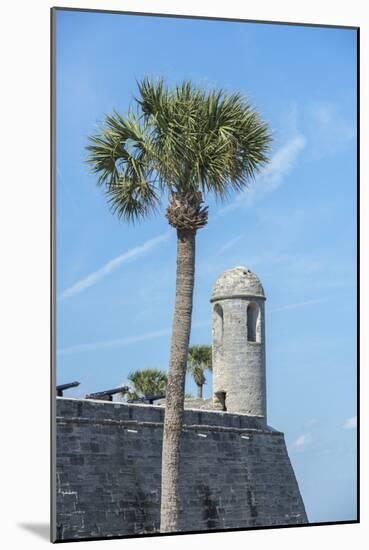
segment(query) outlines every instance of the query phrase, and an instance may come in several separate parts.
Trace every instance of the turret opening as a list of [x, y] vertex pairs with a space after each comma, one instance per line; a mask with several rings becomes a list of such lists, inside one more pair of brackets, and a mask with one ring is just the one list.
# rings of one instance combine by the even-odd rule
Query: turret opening
[[217, 348], [218, 346], [222, 346], [223, 340], [223, 311], [222, 307], [218, 304], [217, 303], [214, 307], [214, 311], [213, 332], [214, 330], [213, 337], [214, 344]]
[[247, 311], [247, 340], [250, 342], [260, 342], [260, 311], [259, 306], [255, 302], [251, 302], [248, 306]]
[[226, 392], [222, 391], [219, 391], [214, 393], [214, 408], [218, 410], [225, 411], [227, 411], [226, 402]]

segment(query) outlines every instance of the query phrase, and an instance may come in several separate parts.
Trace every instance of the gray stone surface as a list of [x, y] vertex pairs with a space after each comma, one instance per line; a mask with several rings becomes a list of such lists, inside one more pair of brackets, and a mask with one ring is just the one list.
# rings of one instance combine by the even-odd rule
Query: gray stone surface
[[[57, 397], [57, 532], [58, 540], [154, 533], [159, 531], [162, 431], [164, 408], [147, 405], [132, 405], [99, 401], [71, 399]], [[185, 410], [180, 471], [181, 531], [202, 531], [260, 526], [300, 524], [307, 522], [304, 506], [287, 452], [283, 434], [265, 426], [263, 422], [254, 417], [221, 412], [198, 410]]]
[[195, 409], [208, 410], [210, 411], [214, 409], [213, 403], [213, 399], [211, 398], [206, 399], [192, 398], [186, 398], [184, 401], [184, 408], [187, 409]]
[[264, 418], [265, 424], [267, 419], [266, 404], [265, 313], [264, 303], [265, 299], [263, 287], [257, 276], [245, 267], [237, 267], [221, 274], [214, 286], [211, 299], [212, 308], [213, 360], [213, 398], [214, 408], [222, 408], [224, 404], [219, 396], [225, 396], [225, 408], [230, 412], [247, 414]]

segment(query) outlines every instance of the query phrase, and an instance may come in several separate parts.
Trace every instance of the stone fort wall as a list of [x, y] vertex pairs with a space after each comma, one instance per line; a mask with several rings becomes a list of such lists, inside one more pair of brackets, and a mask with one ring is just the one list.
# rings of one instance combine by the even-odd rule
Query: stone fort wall
[[[163, 406], [136, 405], [64, 398], [57, 398], [57, 433], [56, 465], [57, 487], [56, 501], [57, 523], [57, 540], [133, 535], [159, 532], [162, 433], [164, 414]], [[288, 455], [283, 434], [261, 424], [256, 418], [228, 413], [185, 410], [180, 471], [181, 531], [203, 531], [261, 526], [299, 524], [307, 522], [304, 506]]]

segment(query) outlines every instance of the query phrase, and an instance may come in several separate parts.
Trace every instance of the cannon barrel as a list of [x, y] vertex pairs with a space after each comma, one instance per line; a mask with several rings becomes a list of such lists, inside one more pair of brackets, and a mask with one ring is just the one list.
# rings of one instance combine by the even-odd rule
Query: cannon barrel
[[73, 382], [59, 385], [56, 386], [57, 397], [58, 396], [63, 396], [63, 391], [71, 388], [76, 387], [80, 385], [80, 382], [76, 381]]
[[86, 395], [86, 399], [102, 399], [105, 397], [109, 399], [107, 400], [112, 400], [111, 396], [118, 393], [126, 393], [130, 391], [130, 388], [127, 386], [122, 386], [120, 387], [114, 388], [112, 389], [99, 392], [89, 393], [91, 394]]
[[135, 398], [127, 400], [128, 403], [135, 403], [154, 404], [152, 403], [156, 400], [165, 398], [165, 394], [159, 394], [161, 395], [148, 396]]

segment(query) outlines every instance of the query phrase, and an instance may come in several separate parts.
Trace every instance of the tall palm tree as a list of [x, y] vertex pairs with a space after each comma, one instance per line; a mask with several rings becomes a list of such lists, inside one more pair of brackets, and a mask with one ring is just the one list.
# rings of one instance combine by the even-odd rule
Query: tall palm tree
[[192, 376], [197, 387], [197, 397], [202, 400], [203, 394], [203, 386], [206, 382], [204, 371], [208, 369], [208, 370], [212, 370], [212, 347], [207, 345], [194, 345], [189, 348], [187, 370]]
[[138, 370], [132, 372], [128, 375], [128, 379], [132, 386], [132, 391], [127, 394], [128, 399], [136, 399], [142, 397], [148, 398], [160, 395], [165, 394], [167, 382], [167, 377], [166, 373], [158, 369], [150, 368]]
[[100, 132], [90, 139], [88, 162], [98, 176], [97, 183], [105, 188], [110, 207], [119, 217], [131, 222], [143, 218], [157, 210], [163, 199], [168, 199], [166, 218], [177, 234], [176, 291], [169, 364], [163, 439], [161, 503], [161, 532], [179, 531], [179, 457], [183, 412], [185, 379], [191, 323], [195, 267], [195, 239], [197, 231], [207, 225], [208, 209], [203, 202], [206, 195], [211, 194], [222, 199], [232, 191], [242, 190], [268, 160], [268, 151], [271, 138], [268, 126], [239, 93], [228, 93], [222, 90], [204, 90], [187, 81], [172, 88], [167, 87], [162, 80], [153, 81], [147, 78], [139, 82], [135, 111], [130, 110], [124, 118], [116, 111], [107, 116]]

